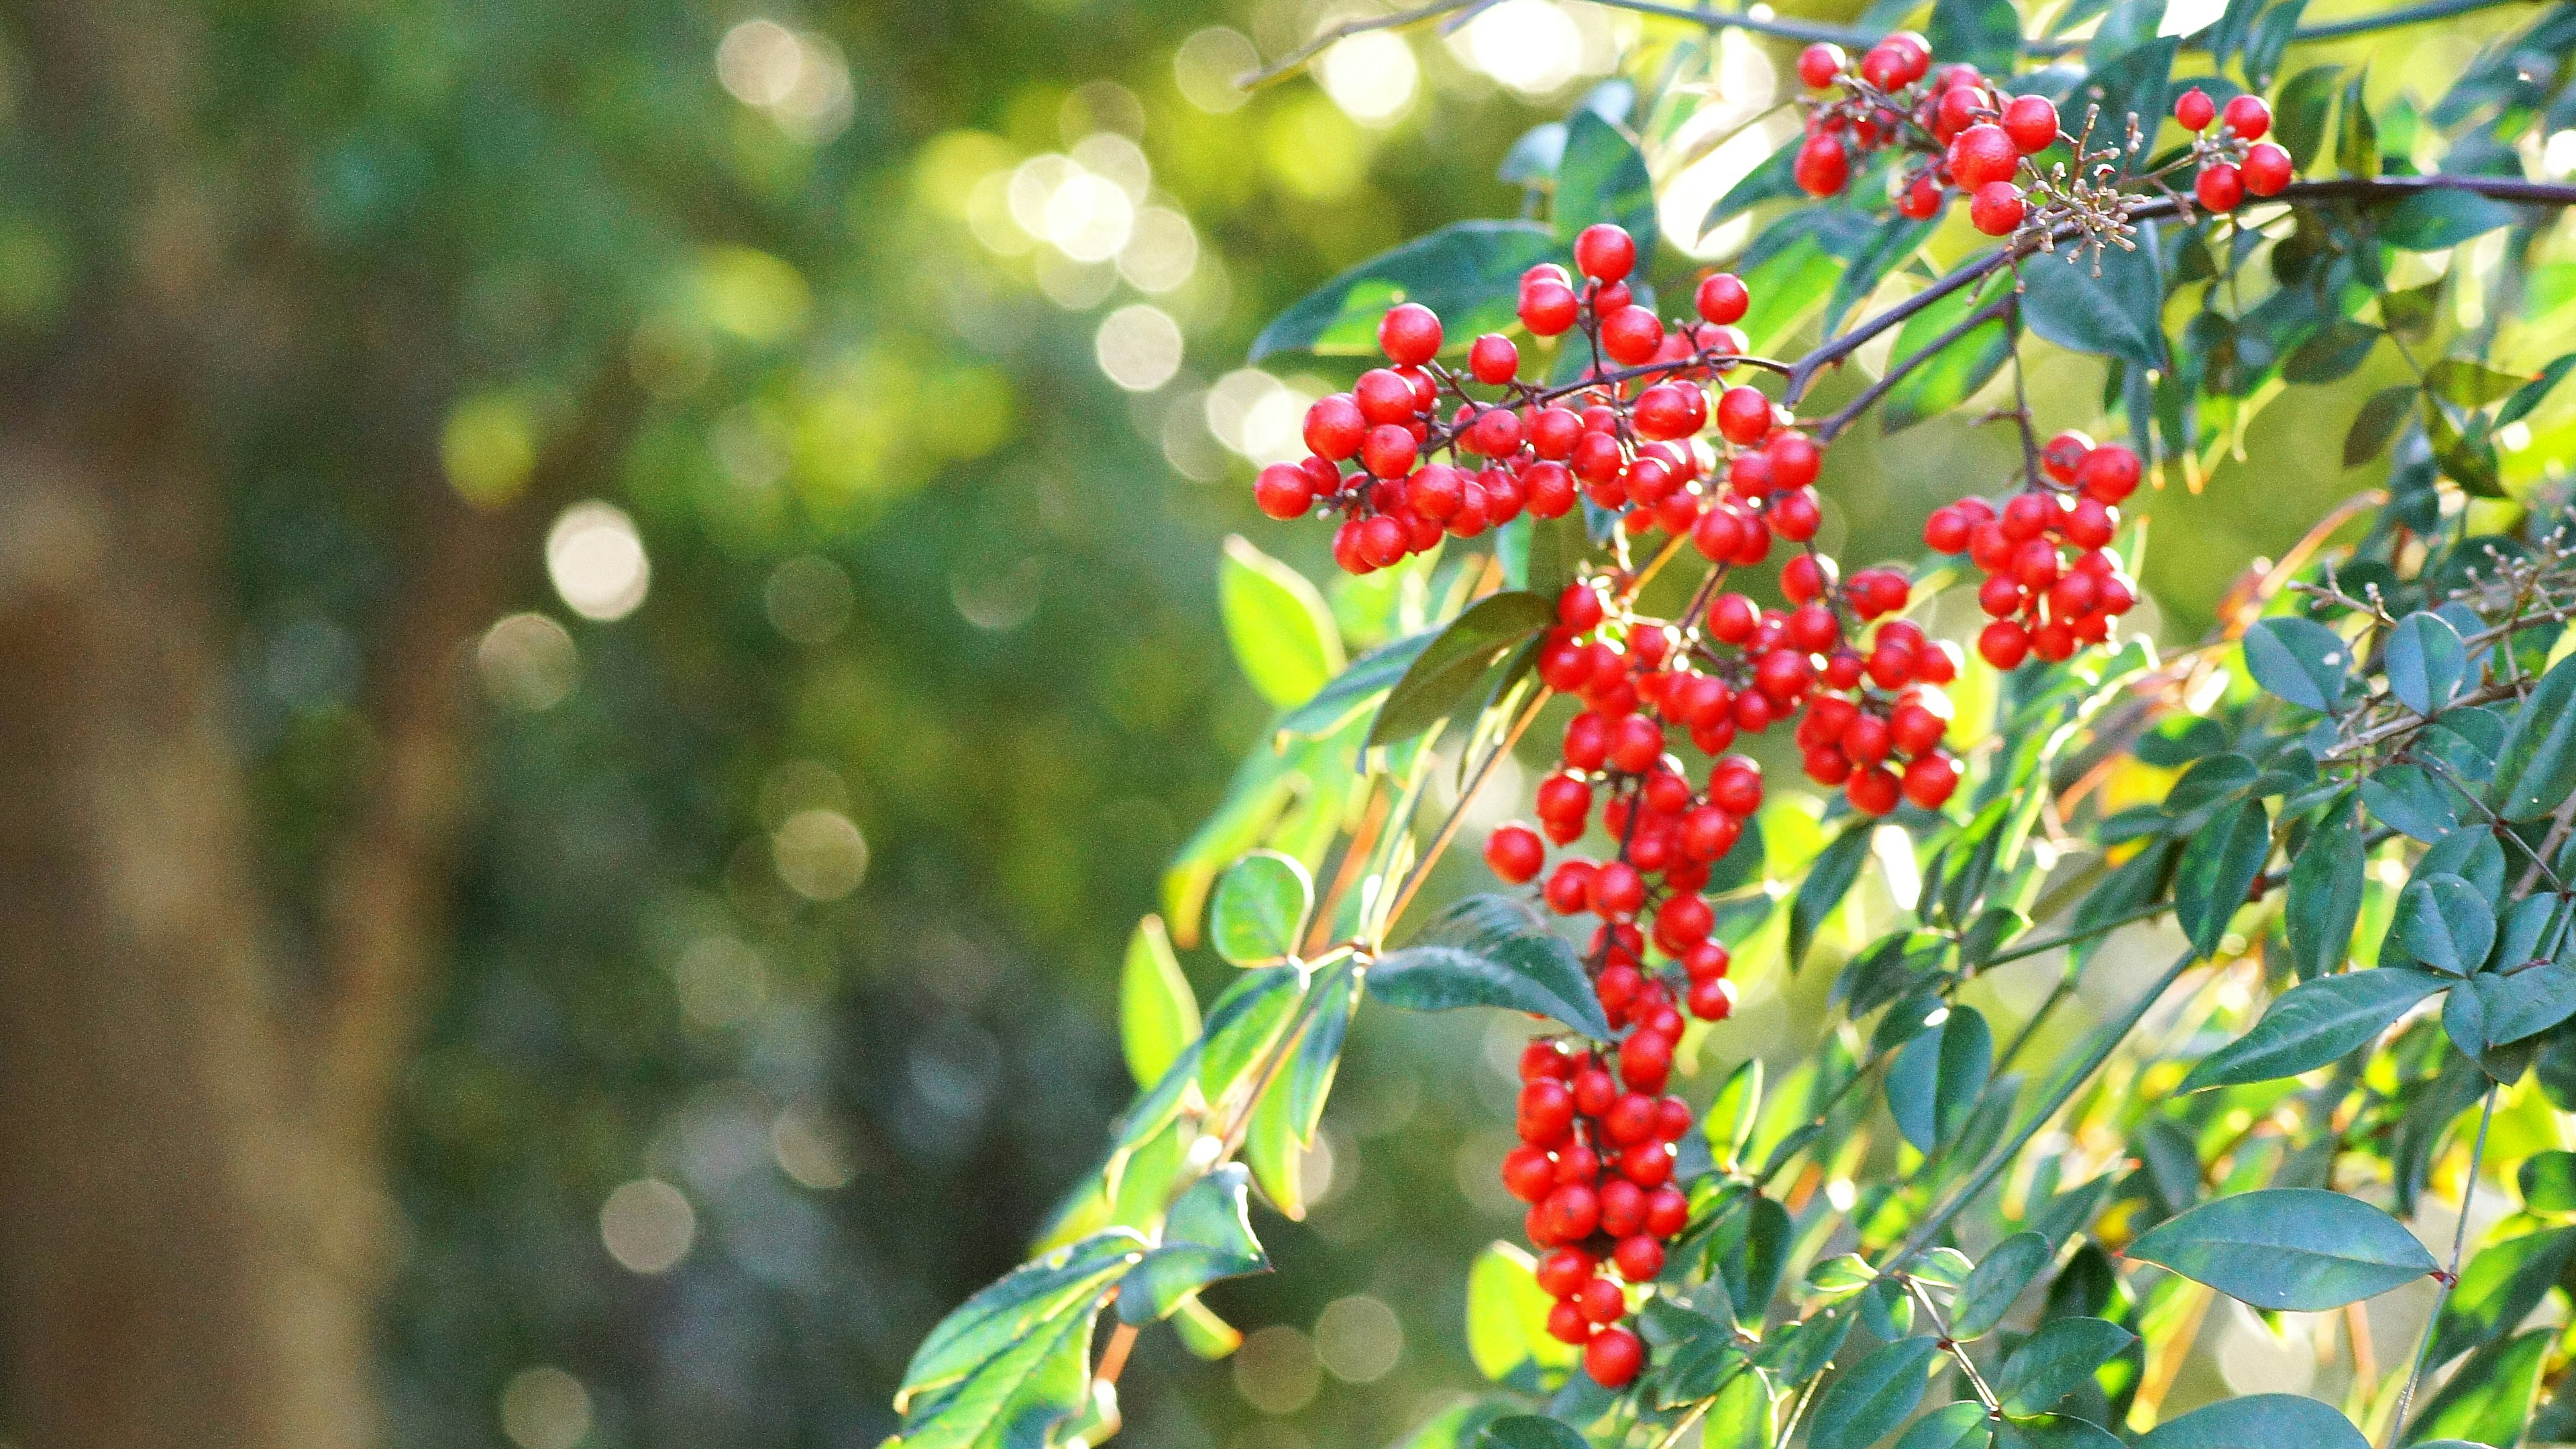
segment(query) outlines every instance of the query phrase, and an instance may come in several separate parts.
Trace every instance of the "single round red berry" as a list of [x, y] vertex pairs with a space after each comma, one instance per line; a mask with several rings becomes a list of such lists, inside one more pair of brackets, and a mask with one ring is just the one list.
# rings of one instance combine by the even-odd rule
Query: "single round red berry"
[[1551, 1337], [1572, 1345], [1584, 1345], [1594, 1333], [1594, 1325], [1584, 1317], [1577, 1303], [1570, 1301], [1558, 1301], [1550, 1308], [1546, 1328]]
[[1404, 302], [1390, 308], [1382, 320], [1377, 334], [1381, 349], [1390, 360], [1400, 365], [1417, 366], [1428, 362], [1438, 354], [1443, 334], [1442, 322], [1431, 309], [1418, 303]]
[[1549, 1253], [1536, 1265], [1535, 1276], [1540, 1286], [1554, 1298], [1571, 1298], [1594, 1278], [1598, 1263], [1593, 1256], [1576, 1248], [1560, 1248]]
[[1846, 54], [1839, 46], [1826, 42], [1815, 42], [1806, 47], [1798, 58], [1797, 67], [1801, 80], [1810, 88], [1822, 89], [1830, 85], [1842, 72], [1846, 63]]
[[1302, 468], [1288, 464], [1274, 464], [1264, 468], [1256, 478], [1254, 493], [1256, 504], [1267, 516], [1283, 520], [1301, 518], [1311, 507], [1314, 494], [1313, 482]]
[[1746, 315], [1750, 302], [1749, 291], [1738, 277], [1730, 273], [1714, 273], [1700, 282], [1695, 299], [1695, 308], [1699, 316], [1707, 322], [1721, 326], [1731, 325]]
[[1574, 326], [1580, 314], [1580, 299], [1570, 286], [1560, 281], [1545, 280], [1525, 286], [1520, 293], [1517, 314], [1523, 325], [1535, 336], [1552, 337], [1562, 334]]
[[1999, 619], [1987, 625], [1978, 637], [1978, 652], [1987, 663], [2000, 670], [2009, 670], [2018, 666], [2028, 654], [2031, 641], [2028, 633], [2018, 623]]
[[1555, 1186], [1555, 1164], [1544, 1147], [1524, 1141], [1505, 1155], [1501, 1171], [1501, 1180], [1506, 1189], [1516, 1200], [1534, 1204], [1544, 1198]]
[[1500, 333], [1487, 333], [1476, 338], [1469, 349], [1469, 371], [1481, 383], [1496, 387], [1509, 382], [1517, 375], [1519, 358], [1516, 344]]
[[1545, 847], [1535, 832], [1522, 825], [1508, 824], [1498, 828], [1489, 836], [1484, 856], [1498, 877], [1513, 884], [1524, 884], [1536, 877], [1544, 863]]
[[2204, 130], [2218, 114], [2216, 104], [2208, 94], [2197, 87], [2193, 87], [2177, 98], [2173, 110], [2174, 119], [2187, 131], [2196, 132]]
[[1639, 366], [1653, 359], [1664, 339], [1664, 330], [1661, 322], [1650, 309], [1632, 304], [1620, 308], [1603, 317], [1600, 326], [1600, 341], [1604, 354], [1622, 366]]
[[1773, 427], [1773, 406], [1768, 397], [1752, 386], [1738, 385], [1727, 389], [1720, 396], [1715, 410], [1718, 429], [1725, 438], [1740, 445], [1749, 446], [1763, 441]]
[[1596, 1324], [1606, 1324], [1614, 1322], [1625, 1314], [1626, 1304], [1624, 1295], [1616, 1283], [1604, 1278], [1595, 1277], [1581, 1286], [1571, 1297], [1575, 1305], [1587, 1321]]
[[1400, 520], [1387, 514], [1366, 519], [1357, 532], [1357, 552], [1373, 567], [1384, 568], [1402, 560], [1411, 549], [1411, 530]]
[[1604, 1388], [1619, 1389], [1634, 1381], [1644, 1366], [1645, 1354], [1643, 1343], [1634, 1333], [1620, 1327], [1605, 1327], [1592, 1335], [1584, 1350], [1585, 1371]]
[[2043, 470], [2050, 478], [2061, 483], [2074, 482], [2083, 461], [2097, 446], [2086, 433], [2068, 429], [2052, 437], [2041, 449], [2040, 458]]
[[1970, 198], [1970, 222], [1978, 231], [1991, 236], [2008, 236], [2022, 224], [2026, 211], [2026, 202], [2021, 188], [2008, 181], [1994, 181], [1978, 187]]
[[1577, 235], [1574, 247], [1574, 259], [1582, 275], [1603, 283], [1619, 282], [1628, 276], [1635, 264], [1636, 248], [1634, 240], [1624, 228], [1607, 222], [1590, 225]]
[[2001, 125], [2020, 152], [2026, 155], [2044, 151], [2057, 140], [2059, 127], [2058, 113], [2053, 102], [2044, 96], [2026, 95], [2014, 98], [2004, 106]]
[[1718, 976], [1693, 982], [1688, 992], [1687, 1003], [1692, 1016], [1709, 1021], [1723, 1020], [1732, 1012], [1736, 991], [1732, 982]]
[[1905, 183], [1895, 199], [1895, 207], [1901, 215], [1913, 220], [1929, 220], [1940, 212], [1945, 190], [1931, 172], [1918, 172]]
[[1962, 131], [1950, 144], [1946, 158], [1954, 181], [1973, 192], [1991, 183], [2010, 180], [2017, 171], [2020, 153], [2012, 137], [2000, 125], [1981, 123]]
[[1801, 189], [1818, 198], [1838, 195], [1848, 183], [1849, 161], [1842, 142], [1829, 134], [1809, 137], [1798, 152], [1793, 165], [1793, 179]]
[[1899, 800], [1900, 788], [1897, 777], [1884, 768], [1873, 767], [1854, 772], [1845, 785], [1846, 797], [1854, 807], [1863, 813], [1874, 816], [1885, 815], [1894, 809]]
[[1662, 1245], [1649, 1236], [1639, 1233], [1623, 1237], [1614, 1249], [1613, 1260], [1622, 1277], [1633, 1283], [1651, 1282], [1664, 1266], [1665, 1251]]
[[2203, 208], [2214, 213], [2229, 213], [2243, 201], [2245, 189], [2240, 171], [2234, 164], [2218, 162], [2204, 167], [2198, 174], [2195, 184], [2195, 197]]
[[2227, 101], [2222, 113], [2225, 126], [2242, 140], [2255, 141], [2267, 133], [2272, 118], [2270, 107], [2260, 96], [2249, 94], [2241, 94]]
[[2294, 166], [2290, 154], [2279, 145], [2265, 140], [2250, 147], [2240, 167], [2242, 180], [2248, 193], [2260, 197], [2276, 195], [2286, 187], [2294, 177]]
[[1305, 419], [1303, 437], [1308, 448], [1316, 455], [1335, 461], [1349, 458], [1359, 450], [1369, 424], [1358, 402], [1349, 394], [1331, 394], [1317, 400], [1309, 409]]

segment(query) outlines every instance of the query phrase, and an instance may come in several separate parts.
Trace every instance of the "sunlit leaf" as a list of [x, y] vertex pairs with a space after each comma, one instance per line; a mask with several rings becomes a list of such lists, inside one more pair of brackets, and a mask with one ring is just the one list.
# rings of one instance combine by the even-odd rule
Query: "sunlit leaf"
[[1252, 360], [1292, 351], [1345, 356], [1374, 355], [1377, 329], [1388, 308], [1403, 300], [1424, 304], [1443, 317], [1446, 340], [1459, 347], [1481, 333], [1513, 323], [1520, 276], [1531, 266], [1553, 257], [1559, 249], [1551, 229], [1533, 222], [1476, 220], [1450, 224], [1342, 272], [1287, 310], [1262, 331], [1251, 347]]
[[2320, 1311], [2379, 1295], [2433, 1271], [2438, 1265], [2420, 1242], [2388, 1213], [2345, 1194], [2319, 1189], [2279, 1187], [2215, 1199], [2149, 1230], [2127, 1249], [2129, 1258], [2155, 1263], [2261, 1309]]
[[1219, 878], [1211, 905], [1209, 936], [1220, 956], [1238, 966], [1270, 965], [1294, 955], [1313, 905], [1313, 883], [1302, 863], [1278, 852], [1265, 850], [1247, 854]]
[[1509, 591], [1488, 595], [1462, 612], [1414, 660], [1390, 692], [1367, 736], [1370, 746], [1398, 743], [1420, 734], [1481, 695], [1480, 688], [1490, 670], [1555, 620], [1555, 603], [1529, 592]]
[[1140, 922], [1128, 945], [1121, 972], [1120, 1017], [1122, 1050], [1133, 1077], [1142, 1086], [1158, 1082], [1198, 1034], [1200, 1019], [1195, 997], [1178, 964], [1159, 916], [1147, 916]]
[[1509, 897], [1486, 895], [1461, 901], [1430, 921], [1407, 946], [1377, 959], [1366, 976], [1369, 992], [1392, 1005], [1414, 1010], [1443, 1010], [1480, 1004], [1550, 1016], [1595, 1038], [1606, 1039], [1611, 1033], [1574, 948], [1523, 903]]
[[2304, 1396], [2274, 1393], [2223, 1399], [2162, 1423], [2139, 1440], [2137, 1449], [2283, 1449], [2369, 1449], [2369, 1441], [2340, 1413], [2328, 1404]]

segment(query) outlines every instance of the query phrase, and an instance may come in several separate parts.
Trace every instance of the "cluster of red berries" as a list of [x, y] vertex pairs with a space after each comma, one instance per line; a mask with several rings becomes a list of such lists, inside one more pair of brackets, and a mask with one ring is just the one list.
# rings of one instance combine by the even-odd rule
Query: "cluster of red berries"
[[2140, 458], [2124, 445], [2097, 445], [2083, 433], [2068, 431], [2052, 439], [2040, 452], [2042, 480], [2006, 501], [1999, 512], [1983, 498], [1969, 498], [1933, 510], [1923, 530], [1926, 546], [1945, 554], [1965, 553], [1986, 577], [1979, 590], [1979, 605], [1993, 618], [1977, 639], [1979, 654], [1997, 669], [2012, 669], [2033, 653], [2052, 663], [2070, 657], [2079, 646], [2107, 640], [2112, 620], [2133, 608], [2138, 596], [2111, 544], [2120, 520], [2118, 506], [2137, 488], [2141, 474]]
[[[2239, 94], [2220, 108], [2210, 96], [2195, 86], [2176, 100], [2173, 113], [2178, 124], [2200, 138], [2215, 120], [2223, 129], [2215, 145], [2202, 141], [2206, 156], [2195, 178], [2195, 198], [2203, 209], [2216, 213], [2232, 212], [2247, 196], [2268, 197], [2281, 192], [2295, 176], [2292, 157], [2282, 146], [2262, 139], [2273, 121], [2269, 106], [2259, 95]], [[2240, 160], [2223, 159], [2235, 153], [2229, 142], [2244, 146]]]
[[[1378, 339], [1391, 366], [1363, 372], [1350, 392], [1328, 395], [1311, 406], [1303, 425], [1308, 459], [1265, 467], [1255, 483], [1255, 502], [1273, 518], [1296, 519], [1321, 504], [1344, 515], [1332, 549], [1337, 562], [1355, 575], [1388, 566], [1452, 536], [1473, 537], [1522, 513], [1549, 520], [1570, 511], [1580, 491], [1601, 506], [1638, 513], [1631, 527], [1687, 532], [1700, 516], [1692, 489], [1707, 476], [1713, 457], [1689, 440], [1709, 422], [1706, 380], [1732, 367], [1747, 345], [1732, 323], [1744, 316], [1750, 297], [1732, 275], [1709, 276], [1697, 290], [1697, 318], [1670, 324], [1633, 300], [1626, 279], [1635, 266], [1636, 243], [1623, 228], [1602, 223], [1580, 234], [1573, 253], [1582, 281], [1554, 262], [1534, 266], [1521, 282], [1519, 315], [1532, 334], [1550, 338], [1580, 327], [1600, 360], [1580, 383], [1550, 390], [1521, 378], [1519, 348], [1499, 332], [1474, 339], [1463, 376], [1440, 364], [1442, 320], [1420, 303], [1400, 303], [1382, 320]], [[1479, 399], [1466, 388], [1471, 381], [1501, 395]], [[1444, 395], [1456, 401], [1446, 421], [1439, 416]], [[1452, 462], [1423, 461], [1446, 448]]]
[[2045, 96], [2003, 94], [1972, 64], [1945, 65], [1926, 85], [1915, 85], [1930, 73], [1930, 50], [1920, 36], [1902, 31], [1878, 43], [1853, 68], [1840, 48], [1825, 42], [1811, 45], [1799, 56], [1799, 75], [1813, 90], [1837, 89], [1836, 98], [1811, 104], [1806, 139], [1795, 159], [1795, 180], [1812, 195], [1835, 196], [1848, 184], [1852, 158], [1893, 144], [1925, 153], [1923, 161], [1892, 178], [1894, 209], [1908, 218], [1925, 221], [1939, 214], [1953, 185], [1968, 197], [1971, 224], [1988, 235], [2009, 236], [2022, 224], [2027, 208], [2024, 190], [2014, 182], [2024, 158], [2046, 150], [2061, 138], [2057, 109]]
[[1626, 1045], [1616, 1054], [1541, 1038], [1524, 1049], [1516, 1123], [1520, 1143], [1505, 1158], [1501, 1179], [1516, 1198], [1530, 1204], [1525, 1225], [1530, 1242], [1545, 1253], [1535, 1272], [1540, 1284], [1555, 1300], [1546, 1325], [1552, 1337], [1583, 1348], [1586, 1371], [1603, 1386], [1616, 1389], [1632, 1381], [1645, 1363], [1645, 1348], [1635, 1332], [1619, 1324], [1631, 1312], [1627, 1285], [1648, 1284], [1663, 1270], [1667, 1242], [1689, 1225], [1688, 1197], [1672, 1180], [1676, 1142], [1695, 1125], [1695, 1113], [1681, 1097], [1661, 1094], [1671, 1066], [1668, 1048], [1658, 1059], [1632, 1063]]

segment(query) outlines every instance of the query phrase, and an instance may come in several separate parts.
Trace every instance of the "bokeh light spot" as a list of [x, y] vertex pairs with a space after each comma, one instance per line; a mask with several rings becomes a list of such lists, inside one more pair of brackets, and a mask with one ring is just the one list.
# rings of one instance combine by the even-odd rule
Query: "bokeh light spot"
[[1095, 356], [1104, 374], [1119, 387], [1132, 392], [1151, 392], [1169, 381], [1179, 369], [1183, 353], [1183, 338], [1178, 325], [1167, 313], [1149, 304], [1137, 303], [1117, 309], [1104, 319], [1095, 336]]
[[499, 507], [518, 495], [533, 472], [536, 459], [535, 424], [525, 403], [510, 395], [485, 393], [461, 399], [450, 412], [440, 434], [441, 463], [452, 486], [462, 498], [477, 508]]
[[510, 1380], [500, 1398], [500, 1417], [505, 1434], [522, 1449], [571, 1449], [588, 1435], [592, 1422], [591, 1400], [586, 1388], [573, 1376], [549, 1365], [525, 1369]]
[[850, 579], [839, 566], [819, 556], [807, 555], [784, 560], [773, 569], [763, 591], [764, 609], [772, 625], [790, 641], [811, 646], [829, 643], [845, 626], [853, 610], [854, 592]]
[[829, 809], [807, 809], [790, 816], [772, 837], [772, 856], [781, 879], [800, 895], [822, 902], [848, 895], [864, 877], [870, 853], [858, 828], [847, 816]]
[[[600, 1212], [600, 1229], [603, 1245], [612, 1258], [629, 1271], [647, 1275], [666, 1273], [685, 1258], [694, 1242], [697, 1216], [687, 1198], [673, 1185], [655, 1178], [643, 1178], [620, 1185], [610, 1193]], [[532, 1441], [513, 1430], [511, 1435], [525, 1446]]]
[[1335, 1300], [1324, 1309], [1317, 1322], [1315, 1341], [1323, 1367], [1337, 1378], [1352, 1383], [1371, 1383], [1387, 1375], [1401, 1359], [1405, 1337], [1395, 1314], [1386, 1303], [1369, 1295], [1354, 1295]]
[[1368, 125], [1381, 126], [1394, 122], [1408, 109], [1418, 88], [1419, 68], [1409, 44], [1395, 34], [1381, 31], [1348, 36], [1327, 49], [1317, 63], [1317, 75], [1325, 91], [1347, 116]]
[[1238, 1392], [1252, 1406], [1264, 1413], [1283, 1415], [1299, 1411], [1315, 1397], [1320, 1383], [1319, 1364], [1313, 1345], [1305, 1334], [1291, 1326], [1275, 1325], [1251, 1333], [1233, 1356], [1233, 1374]]
[[578, 684], [580, 661], [577, 646], [564, 626], [541, 613], [520, 613], [504, 617], [492, 625], [477, 643], [474, 662], [487, 697], [504, 708], [539, 713], [562, 702]]
[[1248, 98], [1239, 81], [1260, 64], [1257, 50], [1247, 37], [1229, 28], [1218, 26], [1198, 30], [1181, 43], [1174, 55], [1175, 85], [1190, 103], [1209, 113], [1225, 113], [1240, 108]]
[[782, 1111], [772, 1124], [771, 1141], [774, 1156], [783, 1172], [802, 1186], [819, 1191], [835, 1190], [847, 1185], [856, 1174], [855, 1153], [844, 1130], [819, 1108], [796, 1104]]
[[594, 500], [571, 505], [559, 517], [547, 537], [546, 558], [550, 579], [567, 606], [585, 618], [604, 622], [623, 618], [643, 603], [649, 587], [649, 561], [631, 518], [619, 507]]

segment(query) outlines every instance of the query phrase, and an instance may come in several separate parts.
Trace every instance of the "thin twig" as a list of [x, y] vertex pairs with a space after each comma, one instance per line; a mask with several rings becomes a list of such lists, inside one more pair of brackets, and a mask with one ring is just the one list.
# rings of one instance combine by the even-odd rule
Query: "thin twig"
[[2484, 1096], [2477, 1133], [2464, 1183], [2448, 1268], [2437, 1277], [2438, 1291], [2411, 1370], [2389, 1420], [2387, 1444], [2392, 1448], [2398, 1442], [2413, 1398], [2430, 1365], [2429, 1361], [2443, 1309], [2458, 1279], [2464, 1251], [2466, 1233], [2497, 1093], [2496, 1085], [2491, 1083]]

